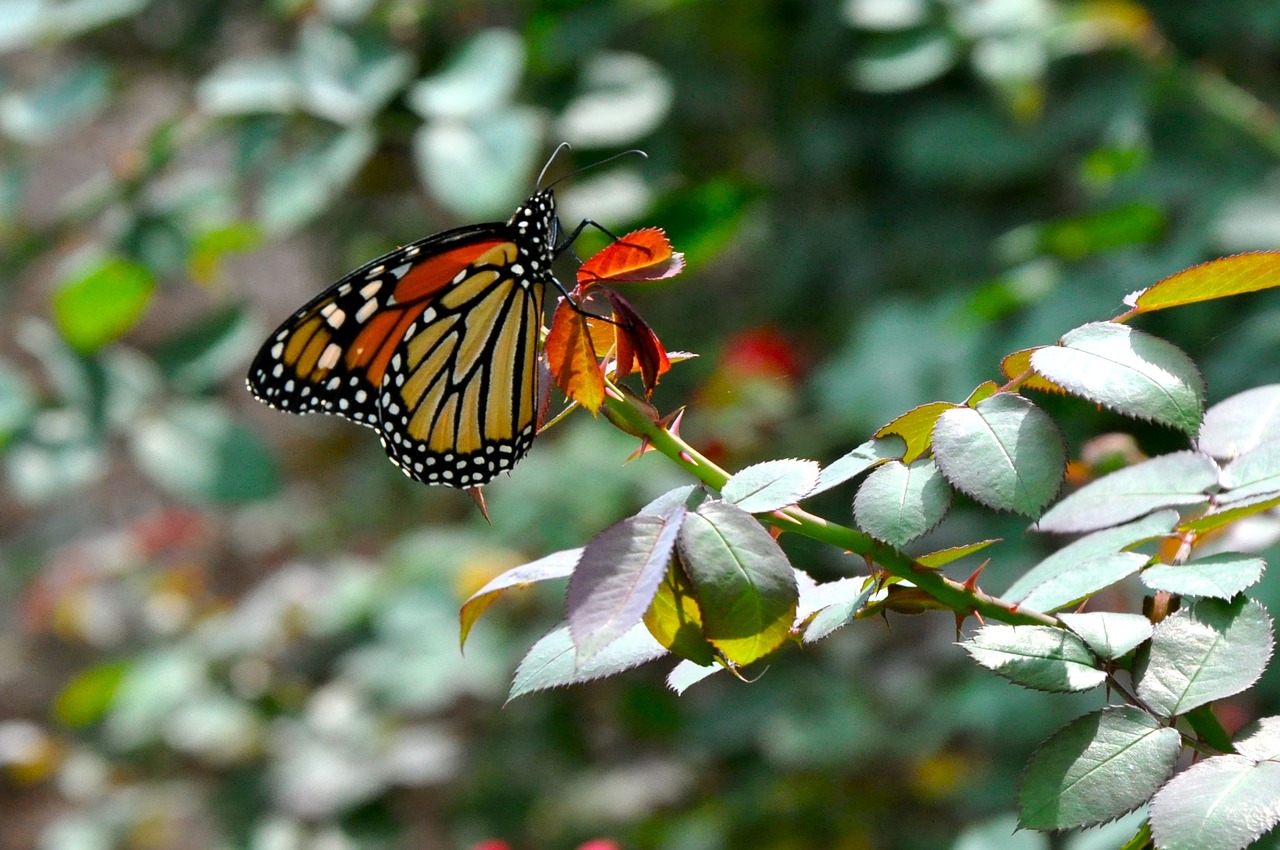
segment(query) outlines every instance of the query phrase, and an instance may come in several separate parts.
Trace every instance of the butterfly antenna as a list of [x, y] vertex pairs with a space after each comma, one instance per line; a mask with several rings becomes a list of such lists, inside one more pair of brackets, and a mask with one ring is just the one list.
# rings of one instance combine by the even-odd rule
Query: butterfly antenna
[[535, 187], [536, 190], [541, 190], [543, 180], [547, 171], [561, 152], [571, 147], [568, 142], [561, 142], [547, 160], [540, 172]]
[[[562, 182], [583, 172], [609, 163], [626, 156], [636, 155], [647, 160], [648, 156], [644, 151], [636, 149], [631, 149], [611, 156], [599, 161], [590, 164], [562, 176], [551, 183], [545, 188], [550, 189]], [[565, 142], [561, 147], [567, 146]], [[541, 184], [541, 177], [538, 183]]]

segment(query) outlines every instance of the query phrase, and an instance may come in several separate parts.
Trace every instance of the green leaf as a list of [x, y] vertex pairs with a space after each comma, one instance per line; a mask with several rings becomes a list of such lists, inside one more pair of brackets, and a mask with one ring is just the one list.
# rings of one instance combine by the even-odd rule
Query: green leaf
[[146, 312], [157, 283], [150, 270], [141, 264], [118, 257], [106, 257], [63, 282], [54, 296], [52, 306], [54, 318], [61, 334], [71, 346], [81, 353], [90, 353], [115, 340], [133, 328]]
[[1049, 556], [1025, 573], [1002, 595], [1008, 600], [1021, 601], [1036, 588], [1052, 580], [1066, 577], [1077, 565], [1102, 555], [1114, 554], [1134, 545], [1171, 534], [1179, 516], [1173, 510], [1164, 510], [1126, 524], [1104, 529], [1082, 537]]
[[816, 585], [810, 593], [802, 595], [802, 604], [815, 612], [807, 620], [803, 632], [803, 642], [809, 644], [820, 640], [853, 621], [857, 613], [877, 589], [877, 583], [864, 576], [855, 576]]
[[703, 485], [695, 484], [675, 488], [659, 496], [640, 509], [637, 513], [647, 515], [660, 516], [675, 506], [681, 506], [691, 511], [709, 497], [707, 489]]
[[1215, 457], [1233, 458], [1272, 440], [1280, 439], [1280, 383], [1250, 389], [1230, 397], [1213, 406], [1206, 412], [1198, 440], [1199, 450]]
[[1030, 688], [1053, 692], [1068, 692], [1090, 690], [1106, 681], [1106, 673], [1097, 667], [1097, 661], [1084, 642], [1079, 637], [1065, 629], [1042, 626], [987, 625], [960, 644], [977, 663], [1018, 684]]
[[585, 682], [619, 673], [668, 654], [667, 650], [656, 642], [642, 623], [638, 623], [618, 638], [593, 655], [580, 661], [567, 624], [552, 631], [533, 646], [518, 666], [508, 697], [508, 702], [520, 696], [539, 690]]
[[581, 559], [583, 548], [563, 550], [508, 570], [491, 580], [468, 598], [460, 608], [460, 647], [464, 647], [470, 631], [483, 612], [507, 590], [513, 587], [526, 587], [537, 582], [568, 577]]
[[184, 393], [195, 394], [208, 391], [234, 374], [239, 374], [245, 361], [250, 359], [262, 341], [260, 327], [242, 307], [229, 306], [205, 314], [193, 323], [179, 329], [171, 336], [150, 349], [151, 358], [172, 384]]
[[712, 664], [716, 656], [715, 647], [708, 642], [703, 631], [702, 612], [690, 581], [678, 558], [672, 558], [665, 575], [649, 607], [644, 614], [643, 620], [651, 635], [662, 645], [681, 658], [703, 666]]
[[1126, 303], [1135, 308], [1135, 312], [1146, 312], [1243, 294], [1280, 286], [1280, 252], [1257, 252], [1237, 255], [1204, 263], [1177, 273], [1126, 299]]
[[1154, 564], [1142, 572], [1141, 577], [1144, 584], [1154, 590], [1162, 590], [1181, 595], [1230, 599], [1260, 579], [1266, 566], [1265, 561], [1259, 557], [1238, 553], [1221, 553], [1179, 565]]
[[822, 469], [818, 483], [809, 495], [815, 495], [835, 487], [860, 475], [867, 470], [887, 460], [901, 458], [905, 452], [905, 443], [897, 436], [887, 438], [869, 440]]
[[974, 408], [962, 407], [946, 410], [938, 418], [933, 433], [933, 453], [939, 469], [951, 485], [989, 507], [1034, 516], [1039, 514], [1061, 487], [1066, 467], [1066, 449], [1061, 432], [1047, 414], [1026, 399], [1012, 393], [1001, 393], [979, 402]]
[[1240, 731], [1234, 746], [1238, 754], [1257, 761], [1266, 760], [1280, 760], [1280, 716], [1261, 717]]
[[511, 107], [477, 117], [468, 122], [427, 122], [414, 135], [414, 153], [419, 179], [435, 199], [457, 215], [467, 219], [482, 220], [496, 216], [509, 217], [511, 209], [527, 194], [529, 176], [540, 156], [545, 121], [543, 113], [531, 108]]
[[994, 538], [973, 543], [950, 547], [919, 556], [915, 559], [917, 563], [923, 566], [936, 569], [984, 549], [996, 543], [1001, 542], [1001, 538]]
[[1199, 706], [1246, 690], [1260, 677], [1271, 655], [1273, 644], [1271, 619], [1259, 603], [1241, 596], [1230, 603], [1208, 598], [1175, 612], [1156, 626], [1148, 651], [1140, 654], [1134, 673], [1139, 697], [1150, 707], [1166, 717], [1181, 715]]
[[1062, 614], [1058, 617], [1098, 655], [1107, 660], [1116, 660], [1130, 651], [1152, 636], [1153, 626], [1147, 618], [1138, 614], [1107, 612], [1090, 612], [1086, 613]]
[[596, 52], [587, 59], [583, 73], [583, 92], [571, 100], [562, 110], [555, 128], [555, 136], [583, 148], [622, 147], [633, 144], [655, 130], [665, 118], [674, 100], [675, 90], [663, 67], [642, 55], [624, 52]]
[[211, 115], [241, 115], [257, 113], [284, 113], [295, 109], [299, 104], [301, 96], [296, 67], [288, 58], [275, 56], [234, 58], [217, 66], [199, 81], [196, 87], [195, 96], [201, 112]]
[[81, 728], [96, 722], [105, 715], [129, 667], [127, 662], [122, 661], [103, 664], [89, 668], [79, 673], [68, 682], [54, 700], [53, 707], [54, 713], [59, 722], [71, 728]]
[[1130, 417], [1165, 424], [1193, 435], [1199, 428], [1204, 403], [1205, 385], [1197, 367], [1184, 353], [1166, 341], [1122, 325], [1106, 322], [1085, 324], [1065, 334], [1058, 345], [1041, 348], [1030, 356], [1035, 371], [1072, 393]]
[[1232, 524], [1245, 517], [1254, 515], [1268, 510], [1280, 504], [1280, 493], [1273, 494], [1268, 493], [1241, 500], [1228, 506], [1216, 508], [1203, 515], [1182, 523], [1177, 527], [1181, 531], [1189, 531], [1199, 534]]
[[267, 498], [278, 490], [278, 478], [273, 458], [258, 436], [234, 421], [222, 405], [212, 402], [183, 402], [138, 423], [131, 446], [139, 467], [159, 485], [175, 493], [217, 503], [241, 503]]
[[569, 627], [582, 660], [590, 657], [643, 619], [668, 569], [676, 539], [686, 515], [684, 507], [675, 506], [660, 516], [635, 515], [617, 523], [590, 539], [569, 581], [566, 596]]
[[1150, 561], [1150, 556], [1132, 552], [1114, 552], [1093, 557], [1078, 563], [1068, 571], [1047, 579], [1030, 590], [1020, 602], [1021, 607], [1044, 612], [1055, 612], [1075, 605], [1085, 598], [1106, 588], [1137, 572]]
[[1222, 468], [1220, 482], [1225, 491], [1215, 497], [1220, 506], [1258, 497], [1265, 494], [1268, 498], [1280, 493], [1280, 440], [1270, 440], [1245, 451]]
[[880, 94], [905, 91], [924, 85], [946, 73], [959, 57], [956, 42], [941, 30], [932, 28], [919, 28], [888, 37], [879, 38], [869, 44], [869, 49], [862, 50], [850, 66], [849, 75], [852, 85], [862, 91]]
[[12, 92], [0, 97], [0, 130], [15, 140], [28, 144], [43, 144], [56, 140], [59, 136], [86, 122], [107, 105], [110, 96], [111, 76], [106, 65], [96, 62], [89, 62], [46, 76], [46, 80], [32, 91], [25, 93]]
[[32, 391], [22, 373], [12, 367], [8, 361], [0, 360], [0, 449], [4, 448], [15, 434], [27, 424], [34, 412], [34, 399]]
[[1241, 850], [1280, 822], [1280, 762], [1268, 760], [1256, 761], [1241, 755], [1230, 754], [1212, 757], [1190, 767], [1172, 780], [1154, 796], [1150, 811], [1151, 832], [1160, 850]]
[[478, 32], [449, 60], [442, 71], [415, 84], [408, 92], [407, 101], [410, 107], [424, 118], [465, 118], [498, 110], [510, 102], [518, 87], [525, 68], [526, 51], [524, 42], [519, 34], [509, 29], [493, 28]]
[[678, 535], [678, 550], [702, 611], [704, 636], [729, 660], [744, 666], [770, 653], [786, 640], [795, 616], [798, 594], [795, 576], [785, 555], [771, 535], [749, 514], [723, 501], [706, 501], [687, 517]]
[[1145, 803], [1171, 773], [1182, 746], [1177, 730], [1161, 726], [1153, 717], [1135, 708], [1126, 706], [1109, 708], [1080, 717], [1055, 733], [1036, 750], [1024, 772], [1018, 794], [1019, 824], [1022, 828], [1054, 831], [1100, 824], [1113, 819]]
[[854, 515], [858, 526], [873, 537], [896, 546], [901, 546], [919, 537], [937, 525], [945, 516], [951, 504], [952, 492], [932, 460], [920, 460], [908, 466], [898, 461], [886, 462], [873, 471], [860, 486], [854, 501]]
[[188, 270], [193, 279], [202, 283], [208, 283], [217, 279], [220, 262], [229, 254], [248, 252], [260, 247], [265, 236], [257, 223], [240, 221], [202, 231], [193, 241], [188, 262]]
[[899, 437], [906, 443], [906, 452], [901, 456], [904, 463], [909, 464], [915, 461], [930, 449], [934, 428], [940, 416], [946, 411], [964, 407], [953, 403], [939, 401], [918, 406], [895, 418], [875, 432], [874, 438], [881, 439], [893, 436]]
[[1066, 533], [1094, 530], [1114, 525], [1165, 507], [1200, 505], [1208, 501], [1207, 491], [1218, 484], [1218, 467], [1208, 456], [1190, 451], [1183, 451], [1157, 457], [1112, 473], [1083, 487], [1060, 501], [1038, 521], [1037, 527], [1042, 531]]
[[1072, 260], [1077, 260], [1094, 253], [1137, 244], [1146, 244], [1158, 240], [1164, 231], [1167, 216], [1161, 208], [1145, 203], [1131, 203], [1084, 215], [1060, 219], [1040, 225], [1036, 234], [1039, 250]]
[[732, 476], [720, 491], [723, 499], [749, 513], [761, 513], [775, 511], [795, 504], [811, 493], [819, 478], [819, 465], [814, 461], [794, 459], [785, 459], [764, 462], [747, 467]]
[[414, 70], [414, 61], [409, 54], [392, 49], [388, 40], [352, 34], [320, 22], [319, 17], [309, 17], [299, 29], [297, 61], [303, 104], [309, 112], [339, 124], [348, 125], [370, 121], [408, 81]]
[[355, 177], [374, 152], [377, 140], [374, 130], [370, 127], [357, 125], [335, 136], [316, 142], [282, 163], [269, 173], [259, 199], [260, 222], [265, 231], [276, 236], [286, 235], [312, 220], [326, 209]]

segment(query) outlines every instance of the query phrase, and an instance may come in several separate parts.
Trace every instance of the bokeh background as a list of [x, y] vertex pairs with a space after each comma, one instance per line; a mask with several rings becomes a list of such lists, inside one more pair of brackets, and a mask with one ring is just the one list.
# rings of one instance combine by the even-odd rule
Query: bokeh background
[[[1015, 780], [1034, 744], [1096, 700], [1026, 693], [966, 663], [946, 615], [858, 623], [818, 646], [781, 652], [754, 685], [716, 676], [675, 698], [658, 663], [609, 681], [502, 702], [524, 651], [563, 616], [557, 587], [512, 594], [487, 614], [459, 654], [457, 606], [497, 571], [582, 541], [683, 479], [656, 454], [623, 465], [635, 442], [583, 414], [548, 432], [514, 474], [489, 486], [490, 528], [460, 492], [414, 485], [387, 462], [369, 431], [322, 417], [288, 417], [257, 404], [243, 389], [244, 368], [271, 326], [341, 273], [392, 247], [459, 223], [506, 218], [558, 141], [574, 143], [554, 175], [636, 146], [649, 152], [581, 174], [559, 192], [564, 220], [663, 226], [690, 261], [683, 277], [632, 294], [669, 347], [699, 353], [666, 377], [654, 400], [665, 411], [688, 403], [683, 433], [731, 468], [776, 456], [832, 460], [911, 405], [962, 398], [1009, 352], [1118, 311], [1123, 294], [1222, 253], [1280, 246], [1280, 6], [1270, 0], [1091, 0], [637, 0], [516, 3], [493, 0], [0, 0], [0, 847], [69, 850], [467, 848], [498, 839], [515, 848], [574, 848], [594, 837], [652, 850], [1118, 847], [1134, 822], [1070, 838], [1011, 833]], [[1170, 312], [1142, 325], [1184, 347], [1204, 366], [1212, 400], [1279, 378], [1280, 300], [1266, 295]], [[1017, 521], [963, 504], [919, 549], [1003, 536], [983, 586], [997, 592], [1052, 546]], [[1050, 397], [1077, 457], [1102, 433], [1122, 452], [1171, 450], [1181, 437]], [[796, 565], [823, 579], [859, 569], [848, 556], [784, 537]], [[1220, 708], [1229, 727], [1278, 709], [1279, 678]], [[849, 522], [849, 486], [815, 499], [816, 511]], [[1141, 593], [1124, 587], [1103, 604], [1133, 611]], [[1253, 545], [1271, 545], [1275, 521], [1262, 519]], [[1272, 576], [1258, 594], [1280, 597]]]

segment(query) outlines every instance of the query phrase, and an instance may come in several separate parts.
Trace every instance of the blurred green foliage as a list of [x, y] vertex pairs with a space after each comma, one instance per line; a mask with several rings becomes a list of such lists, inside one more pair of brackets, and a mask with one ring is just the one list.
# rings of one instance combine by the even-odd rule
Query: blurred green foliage
[[[1115, 847], [1135, 824], [1064, 839], [1009, 833], [1013, 782], [1031, 747], [1097, 698], [1043, 699], [973, 669], [953, 646], [951, 621], [926, 617], [863, 624], [788, 660], [749, 687], [720, 676], [675, 699], [656, 670], [500, 705], [517, 658], [560, 617], [561, 601], [540, 591], [504, 601], [457, 653], [457, 604], [503, 568], [580, 542], [682, 479], [654, 456], [621, 465], [634, 446], [603, 423], [577, 416], [542, 439], [514, 474], [490, 487], [491, 529], [456, 492], [420, 487], [399, 475], [364, 431], [322, 419], [282, 417], [243, 392], [242, 370], [268, 328], [342, 272], [388, 248], [462, 222], [506, 216], [557, 141], [574, 142], [573, 167], [637, 145], [648, 151], [562, 185], [564, 220], [592, 217], [618, 233], [638, 221], [666, 228], [691, 265], [679, 283], [643, 292], [637, 304], [670, 346], [703, 355], [677, 367], [657, 393], [663, 410], [690, 403], [683, 433], [731, 467], [786, 454], [831, 461], [906, 409], [934, 400], [959, 401], [1010, 352], [1107, 314], [1124, 294], [1210, 256], [1280, 244], [1279, 14], [1273, 3], [865, 0], [818, 2], [573, 0], [521, 5], [482, 0], [277, 0], [262, 4], [128, 0], [0, 0], [0, 435], [5, 493], [0, 505], [0, 764], [6, 768], [0, 848], [463, 848], [497, 837], [517, 847], [568, 848], [600, 834], [637, 849]], [[1207, 371], [1210, 401], [1280, 377], [1278, 304], [1266, 295], [1153, 317], [1148, 328], [1186, 348]], [[964, 505], [919, 551], [1000, 535], [1010, 542], [984, 578], [997, 591], [1044, 552], [1023, 521]], [[1047, 398], [1076, 455], [1094, 434], [1126, 430], [1148, 451], [1169, 448], [1177, 436], [1065, 400]], [[1280, 681], [1273, 674], [1247, 697], [1219, 707], [1228, 726], [1278, 708]], [[827, 579], [853, 568], [813, 544], [783, 538], [794, 564]], [[822, 512], [848, 517], [849, 494], [839, 487], [819, 499]], [[1258, 596], [1280, 601], [1270, 576]]]

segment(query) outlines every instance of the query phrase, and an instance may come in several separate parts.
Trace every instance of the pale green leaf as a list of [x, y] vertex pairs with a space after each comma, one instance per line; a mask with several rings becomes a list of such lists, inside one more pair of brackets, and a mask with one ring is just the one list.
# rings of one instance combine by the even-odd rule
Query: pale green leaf
[[722, 498], [749, 513], [760, 513], [778, 510], [795, 504], [811, 493], [819, 478], [819, 465], [814, 461], [795, 459], [784, 459], [768, 461], [744, 468], [732, 476], [721, 490]]
[[1154, 626], [1146, 617], [1138, 614], [1112, 612], [1063, 613], [1058, 617], [1069, 626], [1093, 651], [1104, 659], [1113, 660], [1124, 655], [1152, 636]]
[[1230, 599], [1260, 579], [1266, 566], [1265, 561], [1259, 557], [1238, 553], [1219, 553], [1205, 558], [1181, 564], [1154, 564], [1142, 572], [1141, 579], [1147, 587], [1181, 595]]
[[1065, 334], [1058, 345], [1041, 348], [1030, 356], [1035, 371], [1070, 392], [1127, 416], [1171, 426], [1190, 434], [1198, 432], [1204, 404], [1205, 383], [1193, 361], [1170, 343], [1126, 326], [1107, 322], [1085, 324]]
[[460, 608], [460, 646], [464, 646], [470, 631], [482, 613], [507, 590], [516, 587], [526, 587], [537, 582], [562, 578], [571, 575], [583, 553], [582, 547], [554, 553], [508, 570], [491, 580], [468, 598]]
[[905, 443], [897, 435], [886, 438], [869, 440], [822, 469], [818, 483], [809, 495], [816, 495], [854, 478], [876, 465], [890, 459], [900, 459], [906, 451]]
[[1120, 470], [1088, 484], [1061, 500], [1039, 520], [1037, 527], [1043, 531], [1064, 533], [1090, 531], [1115, 525], [1162, 508], [1203, 504], [1208, 501], [1208, 491], [1218, 484], [1218, 466], [1207, 456], [1189, 450], [1160, 456]]
[[1280, 384], [1272, 384], [1251, 389], [1232, 396], [1213, 406], [1206, 412], [1198, 440], [1200, 450], [1215, 457], [1234, 458], [1268, 441], [1280, 439]]
[[83, 353], [90, 353], [113, 341], [132, 329], [145, 313], [151, 301], [156, 285], [155, 277], [148, 268], [136, 262], [118, 257], [108, 257], [94, 263], [63, 282], [53, 297], [53, 314], [60, 333], [72, 347]]
[[619, 673], [668, 654], [666, 650], [652, 637], [641, 622], [632, 627], [628, 631], [596, 653], [580, 662], [567, 624], [561, 626], [539, 640], [526, 655], [518, 667], [508, 697], [508, 701], [528, 693], [549, 688], [585, 682]]
[[1098, 662], [1080, 637], [1065, 629], [1042, 626], [987, 625], [961, 644], [977, 663], [1018, 684], [1033, 689], [1055, 692], [1085, 691], [1101, 685], [1106, 679], [1106, 673], [1097, 666]]
[[1280, 821], [1280, 762], [1254, 760], [1241, 755], [1228, 754], [1212, 757], [1193, 765], [1178, 775], [1155, 795], [1150, 810], [1152, 834], [1160, 850], [1242, 850]]
[[974, 408], [960, 407], [942, 411], [933, 430], [933, 451], [938, 467], [951, 485], [989, 507], [1034, 516], [1039, 514], [1061, 487], [1066, 467], [1066, 450], [1060, 431], [1048, 415], [1026, 399], [1011, 393], [1000, 393], [977, 403]]
[[932, 460], [920, 460], [908, 466], [898, 461], [889, 461], [876, 468], [862, 483], [854, 499], [854, 516], [858, 526], [873, 537], [896, 546], [901, 546], [919, 537], [937, 525], [945, 516], [951, 504], [952, 492]]

